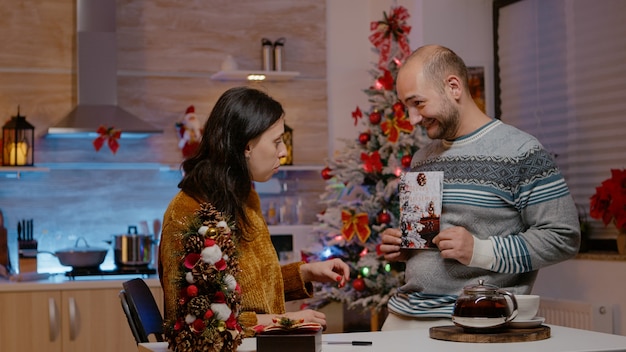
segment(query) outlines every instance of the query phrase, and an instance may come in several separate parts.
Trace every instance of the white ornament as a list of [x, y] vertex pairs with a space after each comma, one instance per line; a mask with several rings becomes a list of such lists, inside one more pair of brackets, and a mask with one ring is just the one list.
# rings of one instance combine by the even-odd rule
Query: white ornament
[[222, 253], [221, 249], [216, 245], [206, 247], [202, 250], [201, 255], [202, 261], [206, 263], [213, 264], [217, 262], [222, 259]]
[[185, 278], [187, 282], [191, 284], [195, 283], [195, 278], [194, 280], [192, 272], [188, 272], [185, 274]]
[[222, 229], [224, 234], [228, 234], [231, 233], [231, 229], [230, 228], [226, 222], [227, 221], [219, 221], [216, 226], [221, 229]]
[[232, 312], [231, 310], [226, 304], [222, 303], [212, 303], [210, 306], [211, 310], [215, 313], [216, 318], [222, 321], [226, 321], [230, 316]]
[[196, 319], [196, 316], [195, 316], [191, 314], [187, 314], [185, 318], [185, 322], [188, 324], [189, 324], [193, 323]]
[[205, 235], [206, 234], [208, 230], [208, 226], [202, 226], [198, 229], [197, 233], [201, 235]]
[[237, 285], [237, 284], [236, 280], [234, 276], [230, 274], [226, 274], [223, 279], [223, 280], [226, 285], [228, 290], [230, 291], [234, 291]]

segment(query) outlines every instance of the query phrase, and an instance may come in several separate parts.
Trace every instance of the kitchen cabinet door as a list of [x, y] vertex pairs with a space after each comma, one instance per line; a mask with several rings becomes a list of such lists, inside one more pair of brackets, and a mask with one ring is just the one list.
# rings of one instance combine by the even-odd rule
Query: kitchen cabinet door
[[[63, 352], [107, 352], [111, 351], [122, 352], [137, 352], [137, 346], [121, 306], [118, 296], [120, 289], [101, 289], [67, 290], [62, 292], [63, 310]], [[152, 287], [152, 291], [161, 310], [162, 294], [159, 288]]]
[[122, 310], [118, 296], [120, 289], [90, 289], [88, 290], [68, 290], [62, 292], [63, 312], [62, 328], [63, 332], [63, 352], [69, 352], [90, 351], [94, 352], [105, 351], [135, 352], [137, 349], [136, 344]]
[[8, 292], [0, 293], [0, 351], [39, 351], [62, 352], [61, 321], [61, 291], [36, 291], [34, 292]]

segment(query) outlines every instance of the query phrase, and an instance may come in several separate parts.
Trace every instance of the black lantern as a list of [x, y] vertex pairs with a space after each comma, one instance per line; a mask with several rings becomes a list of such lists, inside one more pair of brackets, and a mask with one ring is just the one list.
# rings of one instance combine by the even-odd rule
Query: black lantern
[[283, 141], [285, 144], [287, 151], [287, 155], [284, 157], [280, 159], [280, 164], [283, 165], [292, 165], [293, 163], [293, 129], [289, 127], [289, 126], [285, 124], [285, 130], [283, 136]]
[[19, 110], [19, 105], [17, 116], [12, 116], [10, 120], [3, 126], [2, 151], [2, 166], [34, 166], [34, 126], [26, 121], [25, 116], [21, 116]]

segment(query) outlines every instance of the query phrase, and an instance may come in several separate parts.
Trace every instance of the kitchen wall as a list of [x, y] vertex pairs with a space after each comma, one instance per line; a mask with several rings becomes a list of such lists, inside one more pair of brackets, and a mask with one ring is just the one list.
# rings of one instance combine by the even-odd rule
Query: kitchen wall
[[[114, 155], [106, 146], [96, 153], [90, 139], [52, 139], [44, 137], [46, 129], [62, 119], [76, 105], [76, 3], [72, 0], [0, 0], [5, 20], [0, 22], [0, 117], [2, 124], [19, 110], [36, 129], [35, 165], [50, 169], [44, 172], [22, 172], [19, 179], [6, 177], [15, 174], [0, 172], [0, 205], [10, 235], [15, 242], [17, 221], [24, 218], [33, 219], [41, 250], [53, 250], [73, 246], [77, 237], [85, 236], [91, 245], [106, 246], [112, 235], [126, 233], [128, 225], [160, 218], [174, 192], [181, 175], [178, 169], [181, 158], [175, 127], [189, 105], [194, 105], [197, 116], [204, 121], [221, 92], [231, 87], [248, 83], [240, 81], [217, 81], [210, 78], [220, 67], [227, 55], [232, 55], [241, 70], [261, 68], [261, 38], [285, 38], [283, 70], [300, 72], [293, 81], [250, 84], [267, 92], [282, 103], [286, 112], [286, 121], [294, 130], [294, 162], [296, 166], [321, 165], [328, 152], [326, 143], [328, 132], [326, 85], [326, 3], [315, 0], [291, 1], [274, 0], [260, 1], [239, 0], [231, 1], [117, 0], [118, 73], [118, 105], [165, 132], [140, 140], [121, 138], [119, 151]], [[285, 171], [278, 175], [280, 182], [289, 182], [288, 195], [297, 195], [304, 199], [305, 221], [311, 223], [320, 209], [316, 199], [323, 186], [319, 171], [304, 171]]]

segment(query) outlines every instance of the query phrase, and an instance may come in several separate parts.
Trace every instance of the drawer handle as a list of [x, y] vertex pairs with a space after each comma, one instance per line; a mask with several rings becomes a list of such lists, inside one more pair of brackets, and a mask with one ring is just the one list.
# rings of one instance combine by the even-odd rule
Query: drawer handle
[[59, 324], [57, 311], [56, 304], [54, 297], [49, 297], [49, 338], [50, 342], [54, 342], [59, 334]]
[[69, 313], [70, 323], [69, 321], [70, 329], [70, 341], [74, 341], [76, 337], [76, 333], [77, 327], [76, 328], [77, 321], [76, 323], [77, 318], [76, 309], [76, 303], [74, 298], [70, 297], [69, 299], [68, 297], [69, 308], [68, 306]]

